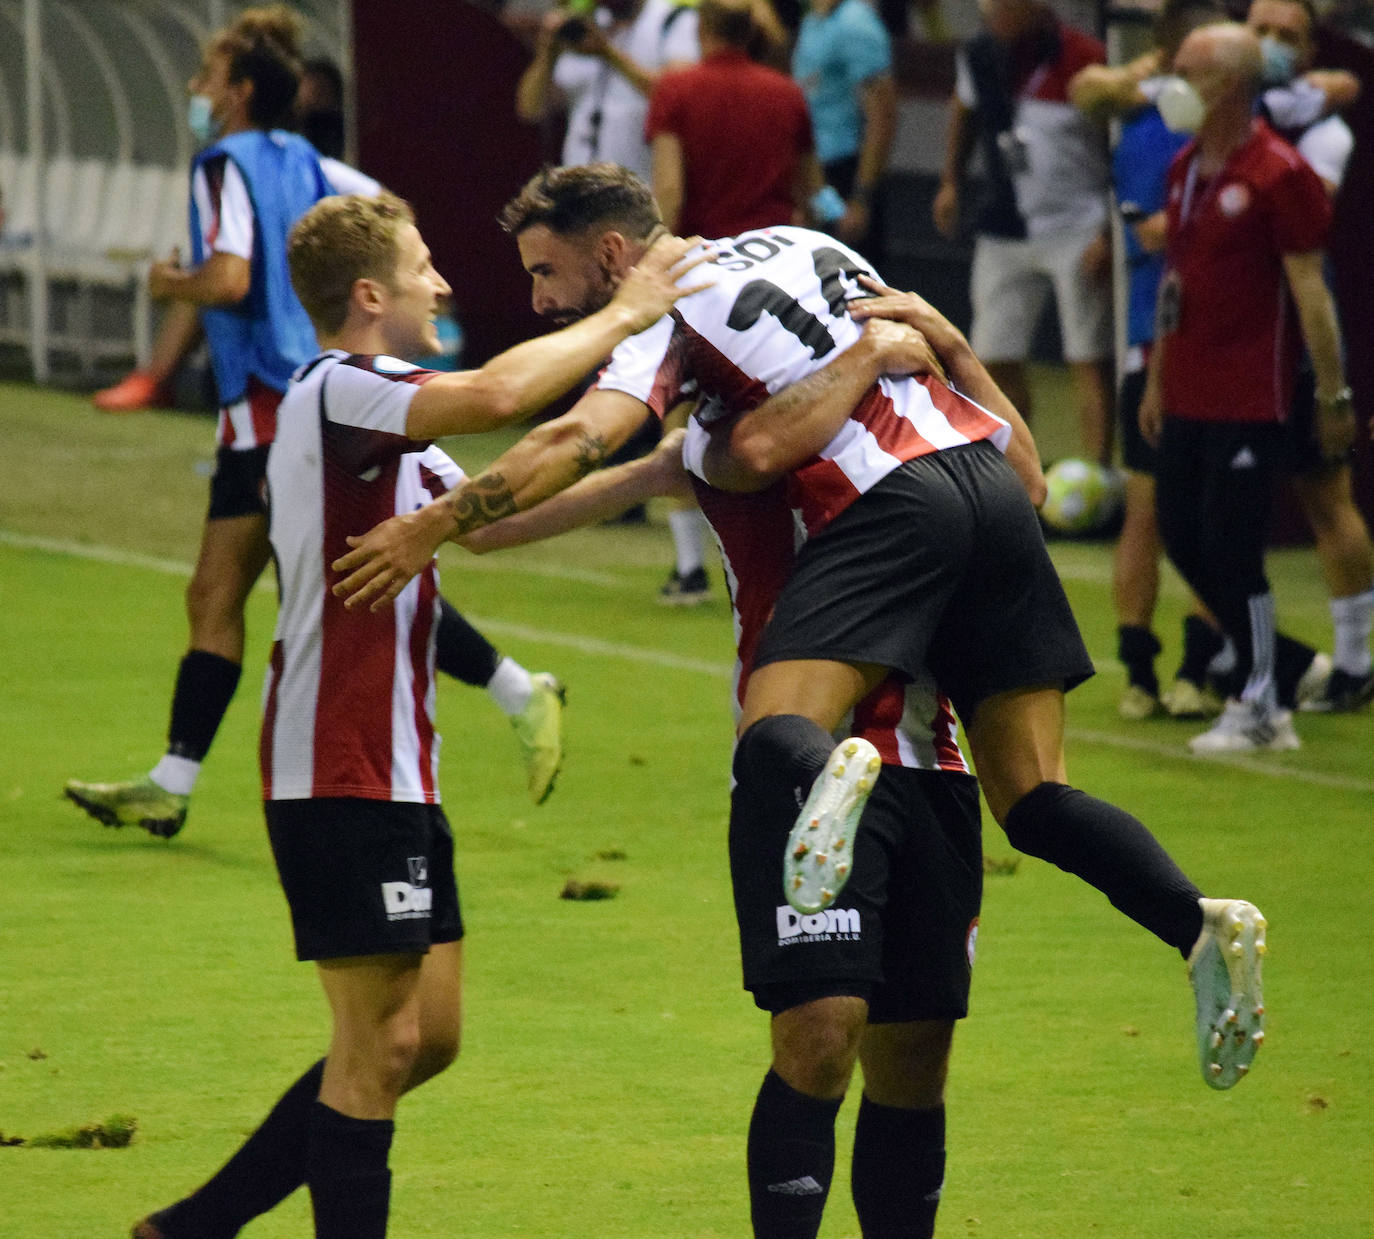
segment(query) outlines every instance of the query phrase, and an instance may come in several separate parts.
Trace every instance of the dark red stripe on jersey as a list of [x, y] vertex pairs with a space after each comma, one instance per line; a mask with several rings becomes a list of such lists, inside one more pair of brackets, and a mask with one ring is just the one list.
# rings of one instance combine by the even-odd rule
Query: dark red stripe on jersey
[[854, 711], [853, 732], [874, 744], [884, 764], [903, 765], [896, 736], [904, 714], [906, 689], [902, 680], [897, 675], [891, 675], [856, 706]]
[[421, 483], [424, 488], [433, 498], [437, 498], [447, 493], [448, 489], [444, 481], [435, 471], [420, 463], [419, 468]]
[[1004, 424], [981, 407], [935, 378], [923, 378], [917, 380], [926, 390], [935, 406], [955, 430], [964, 435], [972, 442], [991, 438]]
[[815, 534], [859, 497], [860, 492], [839, 466], [832, 461], [813, 458], [813, 463], [803, 465], [787, 478], [791, 505], [799, 509], [808, 534]]
[[263, 800], [271, 799], [273, 774], [273, 743], [278, 705], [278, 693], [284, 665], [283, 642], [275, 641], [272, 647], [269, 663], [269, 687], [264, 709], [264, 715], [259, 740], [259, 761]]
[[412, 690], [412, 710], [418, 745], [418, 770], [425, 803], [436, 803], [439, 799], [435, 785], [433, 764], [434, 746], [433, 726], [425, 703], [431, 686], [430, 659], [428, 649], [437, 616], [436, 600], [438, 593], [435, 568], [432, 562], [419, 576], [416, 615], [411, 628], [409, 645], [410, 664], [413, 671]]
[[701, 392], [718, 398], [734, 413], [738, 414], [756, 407], [768, 398], [769, 392], [764, 384], [743, 371], [708, 340], [679, 319], [675, 318], [676, 328], [674, 340], [665, 357], [665, 365], [680, 346], [679, 356], [687, 374], [696, 378]]
[[949, 701], [943, 693], [939, 693], [936, 714], [930, 725], [934, 739], [936, 762], [940, 769], [968, 773], [969, 769], [957, 744], [957, 723]]
[[362, 481], [331, 459], [334, 424], [323, 422], [324, 531], [322, 561], [326, 587], [322, 606], [320, 685], [315, 717], [313, 795], [336, 795], [338, 787], [374, 788], [380, 798], [389, 798], [392, 781], [392, 696], [395, 671], [396, 613], [392, 607], [375, 614], [364, 607], [350, 612], [328, 587], [336, 580], [328, 565], [348, 551], [346, 536], [362, 533], [394, 514], [399, 459], [391, 458], [371, 481]]
[[892, 401], [878, 385], [869, 389], [852, 414], [852, 418], [867, 427], [881, 449], [899, 461], [906, 461], [935, 451], [935, 446], [920, 433], [909, 419], [898, 414]]
[[277, 422], [277, 411], [284, 394], [267, 386], [254, 376], [249, 376], [245, 398], [247, 403], [253, 428], [255, 446], [269, 445], [274, 441]]

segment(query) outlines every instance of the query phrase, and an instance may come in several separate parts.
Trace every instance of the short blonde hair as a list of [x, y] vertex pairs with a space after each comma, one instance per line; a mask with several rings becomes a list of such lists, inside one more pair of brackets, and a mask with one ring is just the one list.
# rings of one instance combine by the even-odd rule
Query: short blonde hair
[[292, 228], [288, 243], [288, 258], [293, 288], [319, 334], [334, 334], [344, 325], [354, 284], [359, 279], [373, 279], [393, 287], [399, 255], [399, 234], [404, 226], [415, 223], [411, 206], [393, 193], [384, 192], [376, 196], [354, 195], [329, 196], [316, 203]]

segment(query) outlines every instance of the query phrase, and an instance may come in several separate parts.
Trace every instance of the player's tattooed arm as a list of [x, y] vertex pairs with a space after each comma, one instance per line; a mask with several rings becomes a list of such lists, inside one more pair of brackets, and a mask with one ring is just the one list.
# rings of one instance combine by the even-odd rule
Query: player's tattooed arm
[[537, 426], [493, 462], [487, 470], [415, 512], [392, 517], [362, 535], [347, 537], [350, 550], [331, 565], [340, 578], [332, 589], [351, 610], [365, 605], [377, 611], [392, 603], [412, 577], [422, 572], [444, 540], [457, 540], [499, 519], [533, 506], [596, 469], [649, 415], [645, 404], [622, 392], [593, 390], [565, 415]]
[[602, 466], [611, 453], [604, 436], [584, 430], [579, 436], [575, 453], [576, 476], [580, 479]]
[[873, 383], [882, 375], [941, 375], [939, 360], [922, 334], [903, 323], [875, 318], [865, 324], [862, 337], [834, 361], [737, 418], [712, 435], [701, 462], [701, 475], [713, 486], [730, 491], [753, 491], [762, 489], [821, 450], [834, 438]]
[[506, 479], [498, 472], [488, 471], [450, 492], [440, 501], [446, 506], [453, 521], [453, 528], [446, 536], [456, 538], [517, 511], [514, 498]]

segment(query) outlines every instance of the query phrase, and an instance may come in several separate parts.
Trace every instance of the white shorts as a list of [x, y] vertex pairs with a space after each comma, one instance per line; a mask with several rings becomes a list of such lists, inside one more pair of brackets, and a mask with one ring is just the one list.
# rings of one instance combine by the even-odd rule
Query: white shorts
[[969, 343], [983, 362], [1025, 361], [1049, 290], [1054, 289], [1066, 362], [1096, 362], [1111, 355], [1111, 294], [1109, 281], [1083, 277], [1081, 259], [1089, 244], [1100, 235], [1099, 227], [1023, 240], [981, 236], [976, 239], [971, 275], [972, 325]]

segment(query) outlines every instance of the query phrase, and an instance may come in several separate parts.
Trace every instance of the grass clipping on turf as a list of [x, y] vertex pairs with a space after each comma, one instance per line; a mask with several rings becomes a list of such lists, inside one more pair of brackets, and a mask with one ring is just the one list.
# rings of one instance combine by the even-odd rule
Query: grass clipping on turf
[[103, 1122], [69, 1128], [32, 1137], [8, 1136], [0, 1131], [0, 1147], [59, 1148], [101, 1149], [129, 1147], [137, 1130], [137, 1120], [133, 1115], [112, 1115]]

